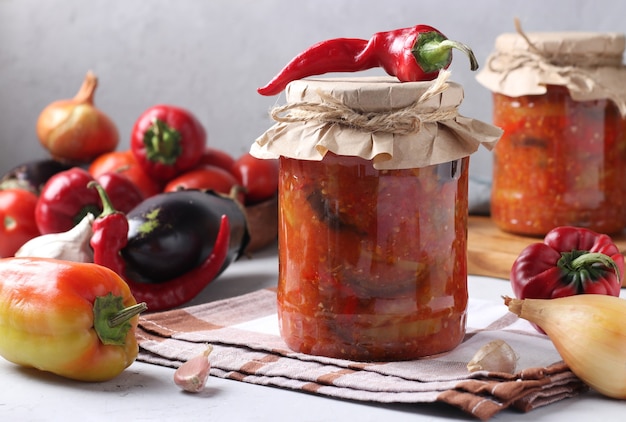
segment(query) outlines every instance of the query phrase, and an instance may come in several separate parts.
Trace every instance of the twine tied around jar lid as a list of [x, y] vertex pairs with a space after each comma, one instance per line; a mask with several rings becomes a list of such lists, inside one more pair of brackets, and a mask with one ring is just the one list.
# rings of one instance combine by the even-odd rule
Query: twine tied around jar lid
[[537, 42], [533, 42], [523, 30], [519, 19], [515, 18], [514, 23], [517, 34], [523, 39], [526, 44], [526, 49], [518, 48], [513, 48], [507, 51], [499, 51], [499, 55], [506, 57], [506, 60], [498, 60], [498, 56], [494, 55], [487, 61], [487, 66], [496, 71], [500, 72], [512, 69], [516, 67], [523, 66], [527, 62], [546, 63], [550, 65], [560, 67], [595, 68], [607, 66], [618, 67], [622, 65], [622, 52], [618, 49], [612, 51], [605, 49], [598, 51], [549, 51], [548, 48], [537, 46]]
[[490, 54], [476, 79], [491, 91], [511, 97], [530, 95], [542, 95], [546, 93], [548, 85], [557, 85], [567, 87], [573, 99], [577, 101], [586, 101], [607, 99], [614, 102], [622, 115], [626, 117], [626, 85], [622, 82], [626, 77], [626, 68], [622, 63], [626, 40], [623, 34], [615, 33], [575, 32], [548, 32], [524, 33], [517, 18], [515, 22], [516, 33], [507, 33], [499, 35], [495, 43], [495, 51]]
[[408, 106], [384, 111], [365, 111], [350, 107], [340, 100], [318, 89], [317, 94], [322, 102], [297, 102], [275, 107], [271, 111], [271, 116], [276, 122], [288, 123], [316, 121], [318, 122], [343, 125], [355, 129], [373, 133], [380, 132], [401, 135], [409, 135], [419, 132], [422, 128], [424, 123], [455, 119], [458, 115], [458, 106], [453, 106], [440, 108], [430, 111], [424, 111], [424, 103], [448, 88], [449, 71], [441, 71], [431, 86], [412, 104]]
[[462, 86], [448, 79], [451, 73], [444, 71], [434, 81], [402, 82], [390, 76], [304, 79], [291, 82], [285, 91], [288, 104], [273, 108], [270, 113], [276, 123], [253, 142], [250, 152], [254, 157], [269, 159], [283, 157], [304, 160], [322, 160], [328, 151], [341, 156], [360, 157], [373, 162], [374, 168], [379, 170], [419, 168], [451, 161], [471, 155], [481, 145], [491, 150], [502, 134], [502, 130], [486, 123], [460, 115], [458, 109], [464, 97]]

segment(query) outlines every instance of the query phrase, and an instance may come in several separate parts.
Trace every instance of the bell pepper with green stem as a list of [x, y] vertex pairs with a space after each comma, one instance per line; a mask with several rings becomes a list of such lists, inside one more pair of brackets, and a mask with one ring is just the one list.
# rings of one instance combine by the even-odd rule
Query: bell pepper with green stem
[[170, 105], [160, 104], [149, 108], [142, 113], [133, 125], [130, 144], [131, 150], [141, 168], [153, 179], [163, 182], [167, 182], [183, 172], [192, 168], [200, 161], [204, 152], [207, 136], [205, 129], [198, 119], [189, 111], [182, 108]]
[[545, 237], [543, 243], [539, 242], [529, 245], [522, 251], [513, 264], [511, 271], [511, 282], [513, 291], [518, 298], [547, 299], [587, 293], [619, 296], [624, 273], [624, 258], [619, 249], [608, 235], [600, 234], [586, 228], [563, 226], [551, 230]]
[[91, 182], [96, 181], [103, 186], [116, 208], [124, 212], [129, 211], [143, 200], [143, 196], [138, 187], [131, 181], [122, 175], [112, 172], [101, 174], [94, 178], [89, 172], [79, 167], [74, 167], [68, 170], [57, 173], [48, 180], [42, 189], [37, 204], [35, 212], [35, 220], [39, 231], [43, 234], [66, 232], [77, 224], [89, 213], [97, 215], [102, 211], [102, 205], [98, 192], [87, 185]]
[[0, 355], [13, 363], [46, 371], [71, 379], [94, 382], [109, 380], [117, 376], [135, 360], [138, 353], [138, 346], [135, 334], [139, 313], [146, 309], [145, 303], [137, 303], [128, 286], [121, 277], [108, 268], [91, 263], [80, 263], [44, 258], [6, 258], [0, 260]]

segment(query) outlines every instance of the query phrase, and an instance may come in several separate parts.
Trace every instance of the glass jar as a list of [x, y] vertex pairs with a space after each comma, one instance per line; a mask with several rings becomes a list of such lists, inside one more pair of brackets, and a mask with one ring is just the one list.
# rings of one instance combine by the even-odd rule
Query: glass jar
[[504, 134], [494, 150], [494, 161], [491, 215], [495, 224], [504, 230], [525, 235], [544, 235], [554, 227], [566, 225], [583, 226], [602, 233], [616, 233], [626, 227], [626, 123], [615, 104], [607, 99], [584, 101], [574, 101], [566, 87], [549, 85], [545, 94], [512, 97], [494, 92], [494, 124], [504, 129]]
[[491, 150], [501, 135], [501, 129], [457, 114], [463, 96], [462, 86], [446, 80], [450, 73], [442, 72], [435, 81], [403, 83], [388, 77], [297, 80], [289, 84], [286, 91], [287, 105], [275, 108], [271, 116], [278, 122], [256, 140], [250, 151], [255, 158], [279, 158], [279, 221], [278, 232], [279, 276], [277, 294], [280, 333], [289, 348], [297, 352], [360, 361], [408, 360], [452, 350], [462, 341], [465, 331], [467, 300], [467, 259], [468, 167], [470, 155], [481, 145]]
[[468, 295], [466, 253], [468, 158], [422, 168], [377, 171], [367, 159], [327, 154], [320, 162], [281, 157], [280, 161], [279, 210], [279, 260], [278, 313], [282, 337], [291, 349], [301, 352], [349, 359], [374, 361], [411, 359], [452, 350], [464, 337]]
[[505, 131], [494, 151], [491, 217], [496, 226], [503, 230], [521, 235], [542, 236], [555, 227], [567, 225], [585, 227], [601, 233], [614, 234], [626, 228], [626, 84], [626, 68], [622, 64], [626, 36], [617, 33], [569, 32], [550, 32], [524, 33], [518, 27], [518, 32], [503, 34], [497, 37], [494, 50], [476, 79], [493, 92], [493, 123]]

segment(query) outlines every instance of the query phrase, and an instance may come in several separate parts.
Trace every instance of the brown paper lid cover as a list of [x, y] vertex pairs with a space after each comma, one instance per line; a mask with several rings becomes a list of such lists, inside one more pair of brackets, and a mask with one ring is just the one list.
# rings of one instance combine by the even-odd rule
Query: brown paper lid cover
[[479, 82], [493, 92], [513, 97], [546, 94], [547, 85], [567, 86], [573, 99], [580, 101], [606, 99], [614, 101], [621, 111], [622, 115], [626, 115], [626, 86], [623, 82], [626, 77], [626, 69], [622, 63], [625, 41], [624, 35], [619, 33], [575, 32], [504, 33], [496, 38], [495, 48], [476, 77]]
[[328, 151], [345, 156], [358, 156], [373, 162], [376, 169], [418, 168], [459, 159], [475, 152], [481, 144], [491, 150], [502, 134], [500, 129], [482, 122], [459, 115], [458, 108], [463, 100], [463, 89], [459, 84], [447, 81], [450, 72], [442, 72], [438, 80], [426, 82], [402, 82], [390, 77], [364, 77], [305, 79], [291, 82], [286, 89], [287, 105], [272, 110], [272, 116], [277, 122], [254, 142], [251, 149], [252, 155], [262, 158], [277, 158], [281, 156], [306, 160], [321, 160]]

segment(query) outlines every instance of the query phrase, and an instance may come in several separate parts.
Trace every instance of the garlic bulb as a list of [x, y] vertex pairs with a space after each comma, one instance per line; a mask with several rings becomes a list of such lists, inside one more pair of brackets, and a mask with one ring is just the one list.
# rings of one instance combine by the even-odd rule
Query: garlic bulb
[[90, 241], [92, 234], [92, 224], [95, 218], [90, 212], [76, 225], [71, 229], [65, 232], [47, 234], [36, 237], [25, 243], [15, 254], [16, 257], [38, 257], [59, 259], [77, 262], [93, 262], [93, 251], [90, 245]]
[[542, 328], [552, 341], [563, 360], [578, 377], [592, 388], [609, 397], [626, 400], [626, 300], [611, 296], [598, 294], [582, 294], [573, 296], [551, 299], [528, 299], [522, 300], [505, 297], [504, 300], [510, 311]]
[[184, 363], [175, 371], [174, 378], [174, 383], [185, 391], [195, 393], [201, 392], [204, 388], [208, 377], [211, 365], [208, 357], [214, 348], [210, 344], [203, 353], [190, 359]]
[[467, 369], [471, 372], [483, 370], [493, 372], [514, 373], [517, 365], [518, 357], [516, 353], [509, 344], [502, 340], [498, 339], [490, 342], [481, 347], [467, 365]]

